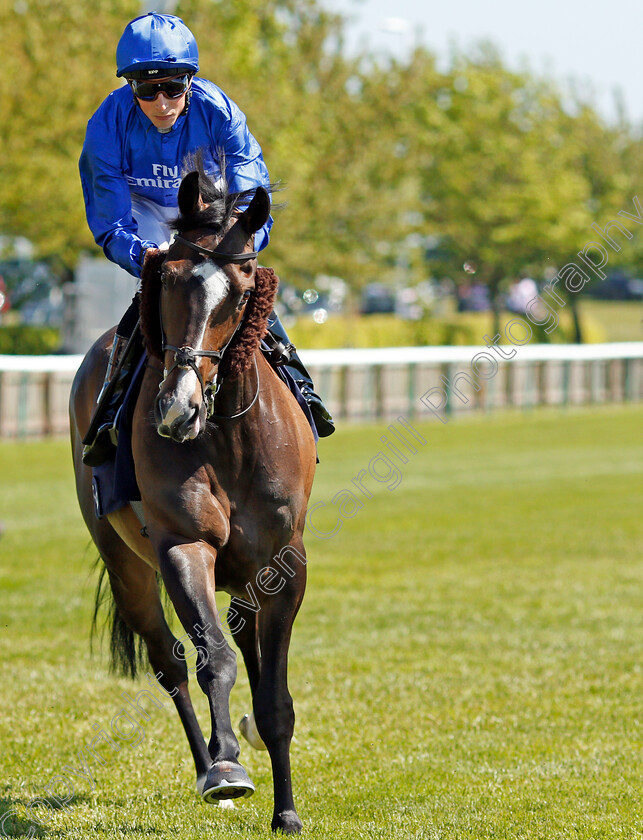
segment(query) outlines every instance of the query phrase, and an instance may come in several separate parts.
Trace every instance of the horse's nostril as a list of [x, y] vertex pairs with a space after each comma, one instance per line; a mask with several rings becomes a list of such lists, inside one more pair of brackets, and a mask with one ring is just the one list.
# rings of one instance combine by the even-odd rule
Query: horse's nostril
[[200, 407], [195, 405], [191, 401], [186, 404], [171, 395], [162, 395], [158, 394], [155, 405], [155, 418], [157, 431], [160, 436], [170, 438], [178, 442], [182, 442], [195, 438], [201, 429], [200, 416]]

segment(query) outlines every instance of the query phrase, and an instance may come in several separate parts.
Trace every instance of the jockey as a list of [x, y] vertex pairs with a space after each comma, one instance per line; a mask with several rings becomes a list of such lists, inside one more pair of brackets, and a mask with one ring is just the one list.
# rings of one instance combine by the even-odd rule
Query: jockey
[[[184, 158], [202, 149], [205, 171], [219, 173], [219, 152], [225, 160], [225, 176], [231, 193], [270, 183], [259, 144], [248, 130], [243, 112], [213, 82], [194, 77], [199, 67], [198, 50], [194, 36], [179, 17], [151, 12], [128, 23], [116, 49], [117, 75], [129, 83], [112, 92], [90, 119], [79, 164], [88, 225], [108, 258], [139, 278], [146, 249], [168, 247], [171, 236], [170, 222], [178, 213], [177, 197]], [[87, 441], [82, 460], [95, 467], [107, 458], [115, 440], [112, 429], [133, 361], [131, 352], [121, 358], [138, 321], [138, 305], [135, 299], [116, 329], [105, 380], [96, 412], [102, 414], [95, 440]], [[289, 369], [311, 409], [320, 437], [334, 432], [333, 420], [313, 388], [313, 382], [274, 311], [269, 321], [274, 358]], [[272, 217], [255, 235], [255, 250], [260, 251], [268, 245]], [[108, 387], [117, 371], [118, 380]]]

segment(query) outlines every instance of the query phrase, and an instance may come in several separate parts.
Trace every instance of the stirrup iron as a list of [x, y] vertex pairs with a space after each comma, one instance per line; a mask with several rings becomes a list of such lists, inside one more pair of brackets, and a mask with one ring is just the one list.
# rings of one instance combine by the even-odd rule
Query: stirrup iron
[[292, 354], [297, 351], [295, 347], [291, 342], [286, 343], [278, 339], [268, 330], [264, 337], [264, 342], [269, 346], [269, 351], [265, 354], [267, 358], [272, 365], [277, 366], [288, 364], [292, 358]]

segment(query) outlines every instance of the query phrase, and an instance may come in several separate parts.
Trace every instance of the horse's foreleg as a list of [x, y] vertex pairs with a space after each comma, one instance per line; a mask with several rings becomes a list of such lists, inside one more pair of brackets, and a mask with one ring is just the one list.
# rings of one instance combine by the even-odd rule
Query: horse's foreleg
[[230, 721], [229, 698], [237, 673], [236, 656], [224, 637], [216, 606], [214, 569], [216, 554], [214, 548], [201, 541], [189, 543], [159, 545], [158, 553], [162, 576], [180, 620], [198, 652], [198, 658], [195, 666], [199, 685], [208, 698], [211, 713], [212, 735], [208, 746], [210, 765], [202, 791], [203, 798], [208, 802], [251, 795], [254, 791], [254, 787], [243, 767], [238, 763], [239, 745]]
[[[295, 574], [279, 592], [267, 597], [259, 614], [259, 634], [261, 654], [260, 678], [253, 700], [255, 718], [258, 731], [269, 752], [273, 769], [274, 805], [272, 829], [290, 833], [301, 832], [302, 823], [295, 809], [292, 790], [290, 759], [290, 743], [293, 735], [295, 718], [293, 704], [287, 682], [287, 662], [292, 626], [304, 594], [306, 575], [305, 566], [298, 564]], [[298, 553], [303, 556], [303, 545], [298, 544]]]

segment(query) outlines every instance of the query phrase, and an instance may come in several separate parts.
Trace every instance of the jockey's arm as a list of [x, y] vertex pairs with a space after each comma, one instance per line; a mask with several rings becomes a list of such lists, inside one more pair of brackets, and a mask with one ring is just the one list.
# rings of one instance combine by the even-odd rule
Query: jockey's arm
[[[270, 180], [259, 144], [247, 128], [245, 115], [231, 103], [232, 107], [231, 118], [225, 123], [217, 144], [225, 152], [226, 176], [229, 192], [239, 192], [259, 186], [263, 186], [270, 191]], [[267, 222], [255, 235], [255, 250], [259, 251], [267, 246], [273, 221], [271, 215]]]
[[103, 250], [108, 259], [118, 264], [135, 277], [140, 277], [144, 254], [147, 248], [156, 247], [157, 243], [141, 239], [138, 234], [138, 227], [132, 215], [132, 204], [129, 186], [120, 165], [120, 149], [116, 143], [107, 143], [100, 133], [104, 128], [92, 120], [89, 124], [79, 163], [80, 174], [88, 223], [96, 242]]

